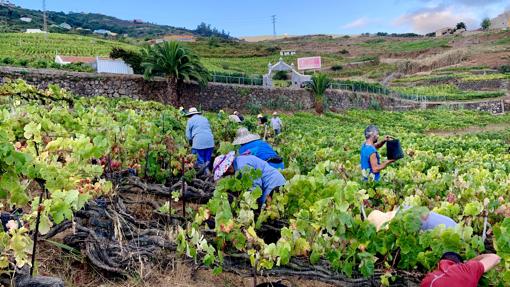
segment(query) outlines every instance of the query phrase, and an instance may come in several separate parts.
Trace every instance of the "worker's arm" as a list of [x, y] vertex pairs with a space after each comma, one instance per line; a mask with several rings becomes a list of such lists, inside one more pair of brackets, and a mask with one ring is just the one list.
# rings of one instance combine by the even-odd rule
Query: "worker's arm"
[[385, 168], [391, 163], [395, 161], [396, 160], [387, 160], [380, 164], [378, 164], [377, 160], [377, 156], [375, 152], [370, 155], [370, 162], [372, 170], [373, 173], [377, 173], [384, 169]]
[[491, 253], [487, 254], [483, 254], [476, 257], [471, 260], [479, 261], [484, 267], [484, 272], [487, 272], [493, 268], [499, 263], [501, 258], [498, 255]]
[[374, 144], [374, 146], [376, 149], [380, 149], [386, 142], [392, 139], [393, 138], [389, 136], [385, 136], [383, 140]]

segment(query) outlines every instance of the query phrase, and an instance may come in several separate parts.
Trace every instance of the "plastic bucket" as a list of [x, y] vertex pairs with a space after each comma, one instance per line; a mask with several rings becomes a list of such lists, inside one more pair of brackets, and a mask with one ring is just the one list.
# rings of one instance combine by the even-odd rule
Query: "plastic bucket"
[[387, 141], [386, 145], [387, 149], [387, 158], [391, 160], [396, 160], [400, 159], [404, 157], [404, 153], [401, 146], [400, 141], [397, 139], [392, 139], [394, 140]]

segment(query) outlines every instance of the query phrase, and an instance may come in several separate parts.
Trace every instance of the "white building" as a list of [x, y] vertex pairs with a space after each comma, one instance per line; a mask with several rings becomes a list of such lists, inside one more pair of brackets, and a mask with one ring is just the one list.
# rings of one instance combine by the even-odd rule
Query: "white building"
[[55, 63], [62, 65], [65, 65], [73, 63], [82, 63], [90, 66], [94, 68], [97, 73], [127, 74], [134, 74], [133, 69], [126, 63], [120, 59], [114, 59], [98, 57], [85, 57], [67, 56], [57, 55], [55, 58]]
[[510, 29], [510, 11], [507, 11], [492, 19], [491, 22], [490, 29]]
[[72, 26], [64, 22], [65, 23], [61, 23], [61, 24], [57, 26], [63, 29], [70, 30], [72, 29]]
[[32, 18], [28, 17], [21, 17], [19, 20], [23, 22], [27, 22], [28, 23], [32, 22]]
[[45, 33], [47, 32], [40, 30], [42, 29], [26, 29], [26, 32], [24, 33]]
[[94, 30], [93, 33], [95, 34], [111, 36], [116, 36], [117, 34], [118, 33], [114, 33], [108, 30], [102, 29], [97, 29], [99, 30]]
[[294, 50], [281, 50], [280, 53], [281, 56], [286, 56], [295, 55], [296, 53], [296, 51]]

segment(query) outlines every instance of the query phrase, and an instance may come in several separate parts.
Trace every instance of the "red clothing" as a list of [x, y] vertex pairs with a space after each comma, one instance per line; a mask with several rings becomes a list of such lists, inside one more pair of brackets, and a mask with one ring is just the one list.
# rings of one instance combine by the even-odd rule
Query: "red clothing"
[[471, 260], [465, 263], [458, 264], [450, 260], [440, 260], [438, 269], [426, 275], [426, 276], [421, 283], [420, 287], [477, 287], [479, 280], [484, 273], [484, 265], [478, 261]]

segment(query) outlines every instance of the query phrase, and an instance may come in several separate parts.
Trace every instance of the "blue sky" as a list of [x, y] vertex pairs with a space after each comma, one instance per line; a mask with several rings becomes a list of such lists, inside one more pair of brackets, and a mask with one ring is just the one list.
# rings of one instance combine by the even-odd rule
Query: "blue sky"
[[[329, 0], [257, 0], [253, 1], [231, 0], [166, 1], [160, 0], [46, 0], [48, 10], [70, 12], [96, 12], [124, 19], [140, 19], [151, 22], [193, 29], [202, 21], [229, 32], [234, 36], [272, 35], [271, 15], [276, 15], [277, 21], [276, 26], [277, 34], [301, 35], [308, 34], [357, 34], [365, 32], [408, 32], [425, 33], [463, 21], [467, 23], [469, 28], [477, 28], [484, 17], [493, 17], [510, 8], [510, 0]], [[43, 0], [11, 0], [14, 4], [33, 9], [41, 9]]]

